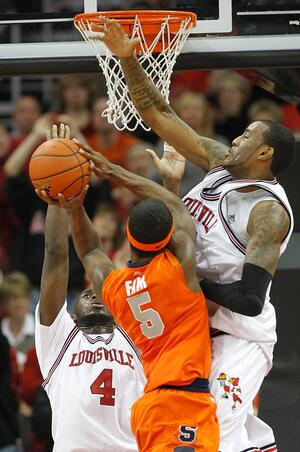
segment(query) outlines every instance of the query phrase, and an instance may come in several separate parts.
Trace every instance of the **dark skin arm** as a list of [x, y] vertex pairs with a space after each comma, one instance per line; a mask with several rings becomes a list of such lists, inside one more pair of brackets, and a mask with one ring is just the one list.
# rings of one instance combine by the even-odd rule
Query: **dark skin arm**
[[105, 27], [99, 27], [99, 31], [104, 33], [98, 38], [103, 41], [113, 54], [120, 58], [121, 65], [126, 81], [132, 101], [140, 115], [147, 125], [153, 129], [162, 139], [170, 144], [181, 154], [186, 158], [206, 171], [222, 163], [227, 152], [228, 148], [223, 144], [209, 138], [201, 137], [177, 116], [144, 71], [134, 54], [135, 48], [138, 43], [137, 39], [131, 40], [127, 37], [119, 23], [112, 20], [104, 18]]
[[69, 266], [68, 255], [68, 235], [67, 212], [55, 206], [48, 205], [45, 227], [45, 251], [41, 282], [40, 309], [40, 320], [43, 325], [50, 326], [58, 315], [64, 303], [67, 290]]
[[69, 209], [71, 222], [73, 240], [77, 254], [80, 259], [81, 260], [86, 272], [91, 280], [93, 285], [93, 289], [97, 297], [101, 298], [102, 286], [105, 279], [114, 268], [114, 267], [111, 261], [106, 255], [103, 250], [97, 233], [82, 204], [83, 200], [80, 196], [78, 200], [74, 200], [73, 203], [66, 203], [66, 205]]
[[155, 182], [132, 173], [117, 165], [110, 162], [103, 156], [85, 145], [81, 145], [82, 150], [80, 152], [93, 162], [92, 169], [96, 175], [102, 178], [106, 177], [124, 186], [130, 190], [141, 199], [159, 199], [165, 203], [171, 211], [174, 219], [175, 229], [170, 245], [171, 249], [178, 259], [184, 271], [188, 287], [194, 291], [199, 290], [199, 284], [196, 275], [196, 268], [194, 242], [195, 238], [195, 228], [189, 213], [181, 200], [177, 196]]
[[[46, 192], [36, 192], [45, 202], [53, 206], [48, 206], [57, 210], [57, 214], [67, 218], [68, 210], [71, 223], [73, 240], [76, 251], [89, 277], [92, 282], [94, 291], [97, 296], [101, 299], [102, 286], [105, 279], [114, 268], [112, 263], [102, 249], [99, 238], [95, 229], [84, 208], [83, 203], [88, 189], [88, 185], [79, 196], [70, 200], [66, 200], [62, 194], [59, 194], [59, 200], [55, 201], [48, 196]], [[61, 281], [66, 273], [60, 273], [63, 269], [59, 268], [56, 276]], [[57, 228], [57, 223], [54, 222], [54, 228]], [[55, 283], [58, 280], [53, 279]]]
[[282, 205], [274, 200], [260, 202], [252, 209], [249, 219], [247, 229], [249, 236], [241, 278], [241, 280], [226, 284], [218, 284], [208, 280], [202, 280], [201, 286], [206, 296], [222, 306], [234, 312], [248, 316], [253, 317], [261, 314], [264, 306], [265, 298], [269, 285], [275, 273], [278, 263], [280, 252], [280, 247], [282, 242], [288, 233], [290, 226], [290, 219], [288, 214]]
[[[58, 315], [65, 301], [67, 289], [69, 269], [68, 248], [68, 225], [67, 212], [54, 205], [48, 205], [45, 226], [45, 245], [44, 260], [41, 281], [40, 308], [40, 319], [42, 324], [46, 326], [50, 326]], [[61, 124], [58, 131], [57, 125], [53, 126], [51, 132], [47, 131], [46, 135], [48, 140], [57, 137], [69, 139], [70, 135], [69, 127]], [[36, 193], [41, 199], [49, 204], [54, 204], [45, 191], [36, 190]], [[63, 197], [59, 194], [58, 206]]]
[[264, 201], [257, 204], [252, 210], [249, 219], [247, 229], [249, 236], [249, 240], [246, 251], [245, 263], [250, 263], [261, 267], [268, 271], [273, 276], [274, 276], [279, 260], [280, 246], [288, 232], [290, 225], [290, 219], [288, 213], [280, 203], [275, 201]]

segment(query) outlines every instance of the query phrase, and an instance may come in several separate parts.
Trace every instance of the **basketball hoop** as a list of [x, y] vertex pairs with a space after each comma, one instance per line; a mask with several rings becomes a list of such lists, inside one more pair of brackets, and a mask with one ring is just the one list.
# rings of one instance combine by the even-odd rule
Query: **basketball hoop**
[[122, 26], [125, 32], [131, 39], [138, 38], [140, 42], [137, 48], [138, 59], [147, 74], [168, 102], [170, 80], [174, 65], [183, 45], [192, 29], [196, 24], [196, 14], [184, 11], [150, 11], [112, 11], [89, 14], [80, 14], [75, 16], [74, 21], [76, 27], [90, 46], [98, 60], [99, 64], [105, 77], [109, 100], [106, 108], [102, 115], [119, 130], [126, 130], [134, 131], [140, 124], [146, 131], [150, 130], [143, 122], [131, 101], [126, 83], [121, 67], [119, 59], [113, 55], [99, 38], [99, 27], [104, 25], [102, 18], [104, 17], [117, 20]]

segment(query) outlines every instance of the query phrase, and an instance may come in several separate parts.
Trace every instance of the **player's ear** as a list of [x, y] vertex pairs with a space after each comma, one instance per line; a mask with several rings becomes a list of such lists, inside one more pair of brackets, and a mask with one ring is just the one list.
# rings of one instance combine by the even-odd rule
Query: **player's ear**
[[274, 153], [274, 148], [270, 146], [266, 145], [263, 145], [261, 148], [258, 158], [260, 160], [267, 160], [273, 157]]

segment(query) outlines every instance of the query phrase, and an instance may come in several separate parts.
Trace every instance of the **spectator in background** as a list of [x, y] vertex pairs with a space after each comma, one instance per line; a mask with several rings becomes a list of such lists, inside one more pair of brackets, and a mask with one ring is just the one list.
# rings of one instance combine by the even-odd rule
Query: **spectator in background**
[[126, 157], [129, 147], [134, 144], [139, 140], [134, 136], [128, 133], [118, 131], [114, 125], [108, 122], [107, 118], [102, 117], [102, 113], [107, 107], [107, 97], [101, 97], [95, 101], [93, 108], [93, 122], [95, 130], [95, 133], [87, 139], [89, 145], [98, 152], [104, 155], [107, 159], [116, 164], [119, 164], [125, 167], [126, 161]]
[[20, 415], [23, 437], [23, 445], [26, 451], [31, 452], [45, 452], [53, 449], [48, 447], [52, 443], [51, 432], [51, 409], [49, 399], [41, 386], [43, 379], [38, 362], [35, 348], [31, 348], [27, 353], [24, 368], [21, 376], [20, 387]]
[[[213, 111], [206, 97], [199, 93], [191, 91], [187, 91], [181, 95], [174, 104], [174, 108], [180, 118], [201, 136], [203, 136], [221, 141], [226, 144], [229, 142], [222, 136], [215, 135], [214, 124], [214, 118]], [[201, 181], [204, 177], [204, 172], [199, 167], [188, 161], [186, 161], [185, 170], [180, 189], [180, 195], [183, 196], [193, 187]]]
[[212, 101], [215, 107], [215, 117], [216, 119], [215, 130], [217, 134], [225, 136], [230, 143], [238, 136], [240, 136], [248, 124], [247, 110], [250, 94], [250, 89], [251, 85], [242, 77], [236, 73], [226, 70], [224, 71], [213, 71], [210, 80], [210, 92]]
[[[174, 109], [180, 118], [192, 128], [197, 134], [223, 142], [225, 144], [229, 144], [225, 137], [216, 135], [214, 129], [214, 118], [213, 111], [207, 99], [202, 94], [191, 91], [185, 91], [174, 103]], [[199, 167], [188, 161], [186, 161], [185, 171], [182, 180], [180, 188], [180, 197], [184, 196], [190, 189], [199, 183], [204, 177], [204, 172]], [[154, 173], [152, 179], [156, 181], [161, 181], [161, 177]], [[156, 153], [161, 157], [163, 152], [162, 146], [161, 144], [160, 151]]]
[[140, 201], [135, 194], [134, 194], [126, 188], [118, 185], [117, 185], [112, 188], [112, 198], [116, 205], [122, 219], [126, 220], [130, 212], [135, 205]]
[[[23, 173], [24, 169], [27, 173], [28, 169], [29, 159], [34, 151], [45, 139], [45, 131], [50, 128], [51, 124], [52, 116], [50, 113], [47, 113], [38, 118], [26, 135], [24, 134], [20, 135], [18, 139], [14, 142], [10, 151], [10, 154], [3, 167], [5, 175], [8, 177], [14, 177], [18, 176]], [[16, 142], [19, 145], [15, 146]]]
[[248, 111], [248, 115], [249, 123], [256, 121], [265, 120], [272, 120], [282, 124], [283, 115], [281, 109], [277, 103], [271, 100], [267, 99], [261, 99], [251, 104]]
[[175, 101], [174, 105], [174, 109], [181, 119], [185, 122], [199, 134], [203, 136], [211, 138], [215, 138], [213, 112], [207, 99], [201, 94], [196, 92], [190, 91], [186, 91]]
[[25, 362], [27, 352], [34, 344], [34, 316], [30, 313], [31, 301], [31, 284], [28, 278], [23, 274], [19, 272], [13, 272], [7, 275], [6, 275], [0, 287], [1, 294], [1, 298], [6, 304], [6, 315], [2, 321], [2, 332], [6, 337], [10, 345], [16, 349], [17, 353], [17, 361], [19, 370], [22, 370]]
[[0, 408], [0, 452], [17, 452], [17, 439], [19, 435], [19, 432], [17, 416], [17, 411], [18, 405], [16, 396], [11, 387], [12, 377], [10, 354], [10, 347], [6, 337], [5, 337], [0, 330]]
[[152, 144], [142, 141], [138, 141], [138, 142], [129, 147], [127, 153], [125, 161], [125, 167], [130, 171], [143, 177], [149, 177], [151, 172], [153, 168], [152, 160], [151, 159], [145, 150], [149, 148], [153, 147]]
[[[45, 138], [45, 132], [50, 129], [51, 123], [53, 116], [48, 113], [39, 118], [32, 131], [27, 137], [10, 156], [7, 160], [4, 166], [4, 171], [6, 175], [6, 188], [7, 198], [19, 222], [19, 228], [14, 238], [11, 250], [10, 257], [11, 269], [21, 271], [27, 275], [34, 287], [32, 311], [34, 311], [37, 302], [39, 298], [39, 292], [40, 278], [43, 260], [44, 244], [44, 232], [46, 205], [36, 195], [27, 173], [28, 165], [31, 154], [35, 149]], [[78, 292], [82, 290], [84, 279], [84, 274], [82, 266], [76, 254], [70, 239], [70, 271], [68, 299], [71, 311], [73, 308], [72, 303], [76, 301]], [[72, 136], [81, 137], [80, 132], [72, 128]], [[77, 126], [73, 123], [73, 127]]]
[[16, 102], [13, 109], [13, 122], [15, 130], [14, 136], [12, 144], [12, 148], [15, 149], [25, 138], [32, 130], [34, 125], [38, 119], [41, 114], [41, 106], [39, 102], [35, 97], [31, 96], [21, 96]]
[[33, 403], [32, 412], [31, 422], [32, 432], [35, 437], [32, 448], [30, 452], [51, 452], [53, 449], [53, 441], [51, 432], [52, 420], [52, 412], [50, 402], [46, 392], [40, 385], [36, 393]]
[[60, 116], [59, 122], [67, 123], [72, 130], [75, 124], [85, 138], [88, 138], [94, 131], [90, 107], [91, 105], [94, 92], [94, 82], [89, 78], [91, 77], [73, 74], [71, 75], [65, 75], [60, 77], [57, 88], [57, 96], [59, 105], [58, 108], [59, 112], [65, 114]]
[[197, 69], [193, 70], [181, 71], [176, 71], [172, 73], [171, 79], [171, 83], [170, 87], [171, 91], [170, 95], [172, 100], [175, 102], [178, 97], [186, 91], [190, 91], [202, 93], [206, 93], [208, 88], [208, 83], [210, 72]]
[[284, 125], [290, 129], [295, 135], [297, 139], [299, 139], [300, 133], [300, 105], [297, 106], [291, 103], [286, 103], [280, 108], [282, 109], [283, 119], [283, 125]]
[[4, 125], [0, 123], [0, 219], [1, 217], [0, 226], [0, 270], [3, 272], [8, 270], [9, 266], [8, 256], [12, 237], [17, 222], [10, 207], [6, 196], [5, 189], [5, 174], [3, 168], [4, 163], [8, 157], [11, 144], [11, 139], [9, 134], [7, 130]]
[[113, 204], [109, 203], [103, 203], [98, 205], [93, 220], [93, 224], [97, 232], [102, 245], [104, 251], [111, 260], [115, 253], [121, 245], [124, 239], [123, 228], [124, 230], [124, 225], [117, 209]]

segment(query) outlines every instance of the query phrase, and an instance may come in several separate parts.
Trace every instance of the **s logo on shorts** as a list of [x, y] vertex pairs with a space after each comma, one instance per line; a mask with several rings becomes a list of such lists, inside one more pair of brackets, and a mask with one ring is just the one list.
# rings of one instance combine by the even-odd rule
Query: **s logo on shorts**
[[180, 426], [179, 429], [180, 435], [179, 433], [178, 437], [181, 442], [187, 443], [191, 443], [195, 441], [196, 439], [196, 435], [198, 427], [194, 426]]

